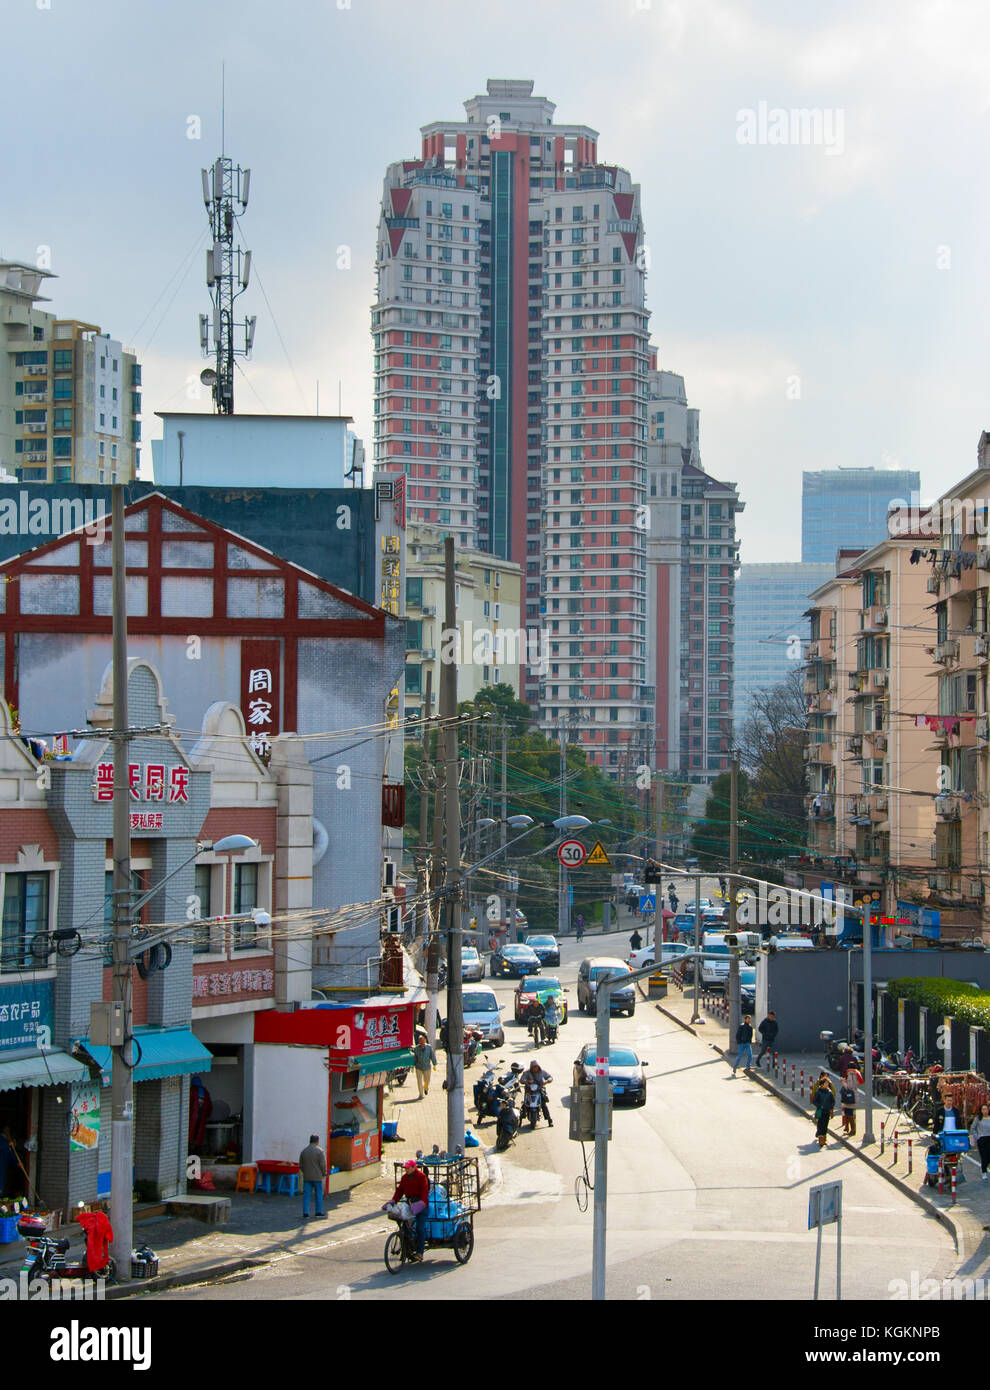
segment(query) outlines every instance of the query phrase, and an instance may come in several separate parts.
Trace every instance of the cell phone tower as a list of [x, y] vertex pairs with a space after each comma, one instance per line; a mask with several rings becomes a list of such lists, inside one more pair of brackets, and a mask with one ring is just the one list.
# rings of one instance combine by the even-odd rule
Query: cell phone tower
[[[211, 387], [216, 411], [221, 414], [234, 414], [234, 361], [237, 356], [251, 357], [257, 316], [247, 316], [238, 324], [234, 318], [234, 302], [248, 286], [252, 254], [235, 243], [235, 203], [244, 212], [248, 204], [250, 171], [234, 164], [229, 157], [221, 154], [209, 170], [202, 169], [202, 189], [214, 243], [206, 251], [206, 280], [211, 293], [212, 313], [199, 315], [201, 348], [204, 356], [215, 358], [215, 367], [204, 369], [200, 380]], [[243, 346], [234, 345], [239, 330], [243, 330]]]

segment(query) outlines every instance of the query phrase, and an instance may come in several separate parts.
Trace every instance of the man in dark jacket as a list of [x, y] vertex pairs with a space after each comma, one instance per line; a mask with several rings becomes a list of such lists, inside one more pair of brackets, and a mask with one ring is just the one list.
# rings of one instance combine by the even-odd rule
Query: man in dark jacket
[[765, 1053], [770, 1054], [771, 1062], [773, 1054], [776, 1049], [776, 1040], [780, 1026], [776, 1020], [775, 1013], [771, 1010], [759, 1026], [758, 1031], [761, 1038], [761, 1048], [756, 1060], [756, 1066], [761, 1067], [762, 1058]]
[[308, 1146], [302, 1150], [299, 1159], [299, 1164], [303, 1189], [303, 1220], [309, 1219], [309, 1200], [311, 1191], [315, 1202], [315, 1218], [321, 1218], [323, 1214], [323, 1190], [327, 1171], [326, 1154], [319, 1146], [319, 1136], [312, 1133]]
[[753, 1030], [751, 1022], [751, 1016], [746, 1015], [741, 1025], [737, 1030], [735, 1039], [737, 1046], [736, 1057], [733, 1067], [733, 1073], [735, 1077], [738, 1066], [742, 1063], [745, 1056], [744, 1070], [752, 1067], [752, 1048]]
[[635, 930], [630, 938], [630, 946], [633, 951], [641, 949], [643, 943], [642, 938], [638, 930]]

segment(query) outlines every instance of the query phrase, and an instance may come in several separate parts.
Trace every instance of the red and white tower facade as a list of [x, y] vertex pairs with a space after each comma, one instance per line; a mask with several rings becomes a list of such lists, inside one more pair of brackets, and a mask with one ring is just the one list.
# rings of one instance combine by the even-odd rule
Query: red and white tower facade
[[405, 472], [410, 519], [439, 525], [458, 541], [513, 560], [523, 567], [522, 613], [529, 643], [523, 690], [547, 732], [566, 726], [603, 770], [615, 776], [638, 760], [649, 761], [654, 713], [646, 660], [646, 429], [648, 330], [640, 192], [626, 171], [598, 159], [598, 133], [587, 126], [554, 124], [554, 103], [534, 95], [531, 81], [488, 81], [487, 92], [465, 102], [465, 119], [423, 126], [421, 157], [392, 164], [386, 173], [378, 240], [378, 293], [373, 312], [376, 382], [375, 467]]

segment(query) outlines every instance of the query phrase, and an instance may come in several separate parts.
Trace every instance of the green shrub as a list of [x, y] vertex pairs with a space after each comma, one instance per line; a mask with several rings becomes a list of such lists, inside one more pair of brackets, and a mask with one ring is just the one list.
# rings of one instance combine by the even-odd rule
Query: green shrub
[[940, 977], [909, 977], [891, 981], [887, 992], [896, 999], [903, 998], [935, 1011], [941, 1017], [952, 1016], [961, 1023], [990, 1029], [990, 992], [982, 991], [972, 984]]

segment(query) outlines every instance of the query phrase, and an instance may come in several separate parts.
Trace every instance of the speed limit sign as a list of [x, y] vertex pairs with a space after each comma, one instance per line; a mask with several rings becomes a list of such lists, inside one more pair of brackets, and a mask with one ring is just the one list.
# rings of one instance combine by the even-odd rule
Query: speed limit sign
[[587, 853], [583, 844], [576, 840], [567, 840], [562, 843], [557, 852], [560, 863], [566, 868], [578, 868], [584, 863]]

